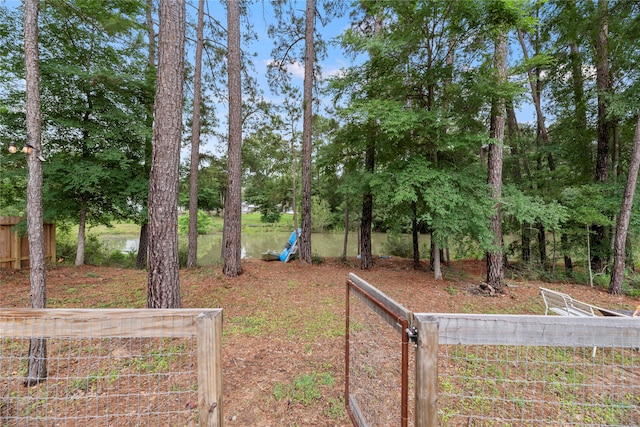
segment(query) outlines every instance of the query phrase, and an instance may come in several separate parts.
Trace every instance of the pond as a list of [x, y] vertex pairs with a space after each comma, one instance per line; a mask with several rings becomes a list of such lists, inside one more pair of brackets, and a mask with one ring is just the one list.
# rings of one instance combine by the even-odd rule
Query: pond
[[[272, 251], [281, 252], [290, 237], [290, 232], [251, 232], [242, 234], [242, 258], [259, 258], [263, 252]], [[312, 233], [312, 254], [324, 257], [338, 257], [342, 255], [344, 242], [344, 233]], [[212, 265], [220, 262], [222, 233], [211, 234], [198, 236], [198, 265]], [[111, 249], [126, 252], [137, 251], [139, 235], [135, 234], [103, 234], [99, 236], [99, 241]], [[372, 233], [372, 251], [375, 256], [384, 255], [384, 243], [386, 239], [386, 233]], [[358, 254], [357, 232], [350, 232], [348, 241], [347, 256], [354, 257]], [[409, 242], [411, 236], [402, 236]], [[186, 236], [180, 236], [180, 240], [186, 239]]]

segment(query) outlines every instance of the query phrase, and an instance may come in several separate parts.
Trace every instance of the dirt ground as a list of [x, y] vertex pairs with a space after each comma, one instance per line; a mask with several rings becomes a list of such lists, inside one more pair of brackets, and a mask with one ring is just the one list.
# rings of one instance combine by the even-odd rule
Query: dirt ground
[[[561, 290], [581, 300], [607, 308], [634, 309], [639, 300], [624, 296], [611, 296], [603, 289], [568, 283], [552, 284], [514, 279], [510, 272], [506, 273], [508, 285], [504, 293], [494, 297], [478, 294], [478, 286], [486, 275], [483, 261], [459, 261], [444, 270], [445, 280], [436, 281], [427, 269], [414, 270], [410, 259], [378, 259], [371, 270], [361, 271], [355, 258], [344, 263], [337, 259], [326, 259], [321, 265], [305, 266], [295, 261], [289, 263], [243, 260], [243, 275], [232, 279], [223, 277], [220, 267], [203, 267], [180, 271], [182, 306], [192, 308], [222, 308], [224, 312], [223, 384], [225, 421], [227, 426], [351, 426], [344, 412], [344, 336], [346, 280], [351, 272], [364, 279], [413, 312], [439, 312], [544, 314], [544, 307], [539, 292], [540, 286]], [[55, 266], [47, 270], [47, 305], [51, 308], [143, 308], [146, 303], [146, 272], [105, 267], [85, 266], [81, 267]], [[0, 270], [0, 307], [29, 307], [29, 278], [26, 270]], [[305, 374], [322, 374], [335, 380], [320, 385], [320, 394], [305, 402], [282, 393], [282, 386]]]

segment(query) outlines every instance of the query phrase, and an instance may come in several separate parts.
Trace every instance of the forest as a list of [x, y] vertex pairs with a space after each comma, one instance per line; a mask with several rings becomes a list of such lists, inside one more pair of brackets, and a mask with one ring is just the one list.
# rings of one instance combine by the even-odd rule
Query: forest
[[[44, 220], [79, 226], [76, 265], [82, 265], [87, 227], [126, 221], [141, 225], [138, 267], [149, 269], [149, 307], [180, 306], [177, 254], [177, 216], [189, 212], [189, 266], [195, 266], [198, 210], [224, 216], [223, 273], [229, 277], [240, 275], [241, 203], [256, 205], [265, 222], [277, 221], [282, 212], [293, 210], [295, 229], [300, 225], [300, 261], [311, 264], [313, 226], [359, 233], [360, 269], [372, 268], [371, 230], [411, 234], [414, 264], [427, 257], [437, 279], [442, 277], [441, 264], [455, 251], [470, 257], [486, 257], [488, 287], [502, 288], [506, 263], [520, 263], [570, 276], [576, 267], [607, 279], [610, 293], [619, 294], [635, 265], [639, 226], [634, 195], [640, 159], [639, 73], [640, 3], [623, 0], [536, 1], [532, 0], [353, 0], [186, 1], [154, 0], [27, 0], [0, 5], [0, 216], [27, 216], [31, 250], [37, 251], [37, 224]], [[325, 73], [322, 62], [338, 50], [350, 62], [337, 72]], [[33, 266], [41, 258], [31, 255], [32, 279], [44, 285], [44, 273]], [[267, 49], [271, 58], [262, 74], [255, 58]], [[432, 245], [428, 253], [421, 253], [420, 239], [427, 234]], [[336, 34], [325, 30], [338, 24], [342, 30]], [[532, 111], [526, 121], [521, 111]]]

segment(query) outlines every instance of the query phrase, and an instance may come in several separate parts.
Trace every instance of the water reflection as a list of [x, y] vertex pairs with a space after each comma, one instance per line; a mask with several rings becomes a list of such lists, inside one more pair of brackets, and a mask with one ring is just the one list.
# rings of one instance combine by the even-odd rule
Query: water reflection
[[[269, 251], [281, 252], [290, 236], [291, 232], [264, 232], [260, 233], [244, 233], [242, 237], [242, 258], [259, 258], [261, 253]], [[338, 257], [342, 255], [344, 242], [344, 233], [313, 233], [312, 238], [312, 254], [324, 257]], [[221, 253], [222, 233], [198, 236], [198, 265], [210, 265], [220, 263]], [[110, 235], [106, 234], [99, 237], [100, 241], [112, 250], [120, 250], [124, 252], [138, 251], [138, 234], [130, 234]], [[372, 250], [375, 255], [383, 255], [383, 244], [386, 240], [386, 233], [372, 233]], [[347, 256], [353, 257], [358, 254], [356, 233], [349, 233]], [[180, 236], [180, 240], [186, 239], [186, 236]], [[409, 240], [411, 236], [404, 236]]]

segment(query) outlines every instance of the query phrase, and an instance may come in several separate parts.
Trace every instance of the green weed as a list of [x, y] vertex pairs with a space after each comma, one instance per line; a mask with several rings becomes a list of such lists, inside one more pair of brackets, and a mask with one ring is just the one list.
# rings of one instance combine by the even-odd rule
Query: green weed
[[238, 316], [232, 317], [229, 321], [229, 333], [236, 333], [253, 337], [261, 335], [268, 331], [268, 323], [266, 317], [262, 316]]
[[291, 383], [287, 384], [278, 381], [274, 386], [273, 393], [277, 402], [287, 398], [294, 402], [302, 404], [304, 406], [309, 406], [322, 398], [322, 387], [335, 385], [335, 380], [330, 373], [320, 373], [315, 372], [308, 374], [303, 374], [295, 377]]
[[346, 416], [345, 411], [344, 397], [332, 398], [331, 397], [327, 399], [327, 405], [323, 411], [324, 415], [332, 419], [339, 420], [345, 419]]
[[450, 285], [449, 286], [445, 288], [445, 292], [446, 290], [450, 295], [454, 295], [458, 294], [459, 290], [454, 287]]

